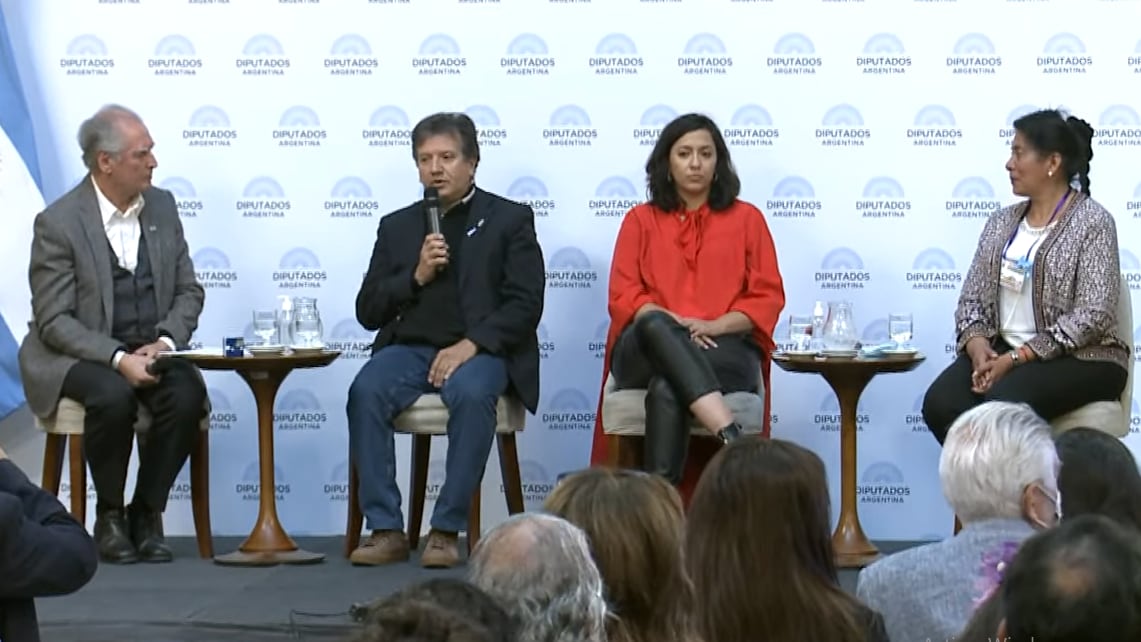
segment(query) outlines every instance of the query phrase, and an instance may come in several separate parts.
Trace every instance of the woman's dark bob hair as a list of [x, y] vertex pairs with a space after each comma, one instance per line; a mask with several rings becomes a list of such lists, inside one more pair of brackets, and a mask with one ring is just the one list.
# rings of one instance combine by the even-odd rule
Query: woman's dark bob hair
[[733, 166], [728, 148], [719, 128], [713, 120], [701, 114], [689, 113], [677, 117], [663, 128], [646, 164], [648, 198], [651, 204], [664, 211], [672, 212], [681, 209], [683, 205], [670, 174], [670, 154], [675, 143], [686, 134], [703, 129], [709, 132], [713, 140], [716, 153], [716, 164], [713, 180], [708, 198], [708, 204], [712, 210], [725, 210], [734, 203], [740, 192], [740, 180]]

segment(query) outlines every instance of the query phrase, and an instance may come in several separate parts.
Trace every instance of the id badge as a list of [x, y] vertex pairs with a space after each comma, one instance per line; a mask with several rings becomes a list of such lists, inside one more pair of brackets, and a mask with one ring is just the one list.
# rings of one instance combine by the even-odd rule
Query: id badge
[[1008, 260], [1004, 260], [1000, 272], [1000, 284], [1003, 288], [1016, 293], [1021, 292], [1026, 276], [1027, 270], [1018, 266], [1015, 262]]

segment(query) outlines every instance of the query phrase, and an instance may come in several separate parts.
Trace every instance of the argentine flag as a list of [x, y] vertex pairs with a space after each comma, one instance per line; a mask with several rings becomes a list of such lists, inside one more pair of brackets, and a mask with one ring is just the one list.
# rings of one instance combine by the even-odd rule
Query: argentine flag
[[33, 216], [44, 208], [39, 169], [31, 121], [17, 70], [3, 8], [0, 6], [0, 222], [5, 230], [0, 236], [0, 251], [8, 276], [0, 285], [0, 420], [25, 403], [17, 362], [18, 340], [27, 332], [27, 324], [31, 317], [29, 288], [26, 276], [32, 233]]

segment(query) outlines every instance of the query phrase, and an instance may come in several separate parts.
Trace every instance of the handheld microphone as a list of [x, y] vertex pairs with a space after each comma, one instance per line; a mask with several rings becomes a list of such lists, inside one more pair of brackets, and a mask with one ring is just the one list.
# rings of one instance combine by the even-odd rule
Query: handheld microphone
[[438, 189], [434, 187], [427, 187], [424, 191], [424, 205], [427, 227], [431, 234], [441, 234], [440, 221], [441, 217], [439, 195]]

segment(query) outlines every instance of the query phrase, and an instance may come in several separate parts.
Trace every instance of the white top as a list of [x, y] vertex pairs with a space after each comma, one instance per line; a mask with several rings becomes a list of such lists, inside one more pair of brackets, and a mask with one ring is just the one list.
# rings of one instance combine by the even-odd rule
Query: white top
[[145, 203], [141, 194], [129, 205], [126, 212], [121, 212], [103, 193], [92, 176], [92, 182], [95, 188], [106, 235], [120, 266], [131, 272], [137, 267], [140, 229], [139, 214]]
[[[1037, 334], [1033, 303], [1032, 270], [1027, 272], [1020, 292], [1016, 293], [999, 285], [1000, 336], [1013, 348], [1017, 349]], [[1056, 223], [1037, 228], [1029, 227], [1024, 218], [1019, 225], [1015, 236], [1003, 256], [1004, 260], [1018, 261], [1029, 253], [1028, 260], [1033, 264], [1038, 250], [1047, 233], [1052, 229]]]

